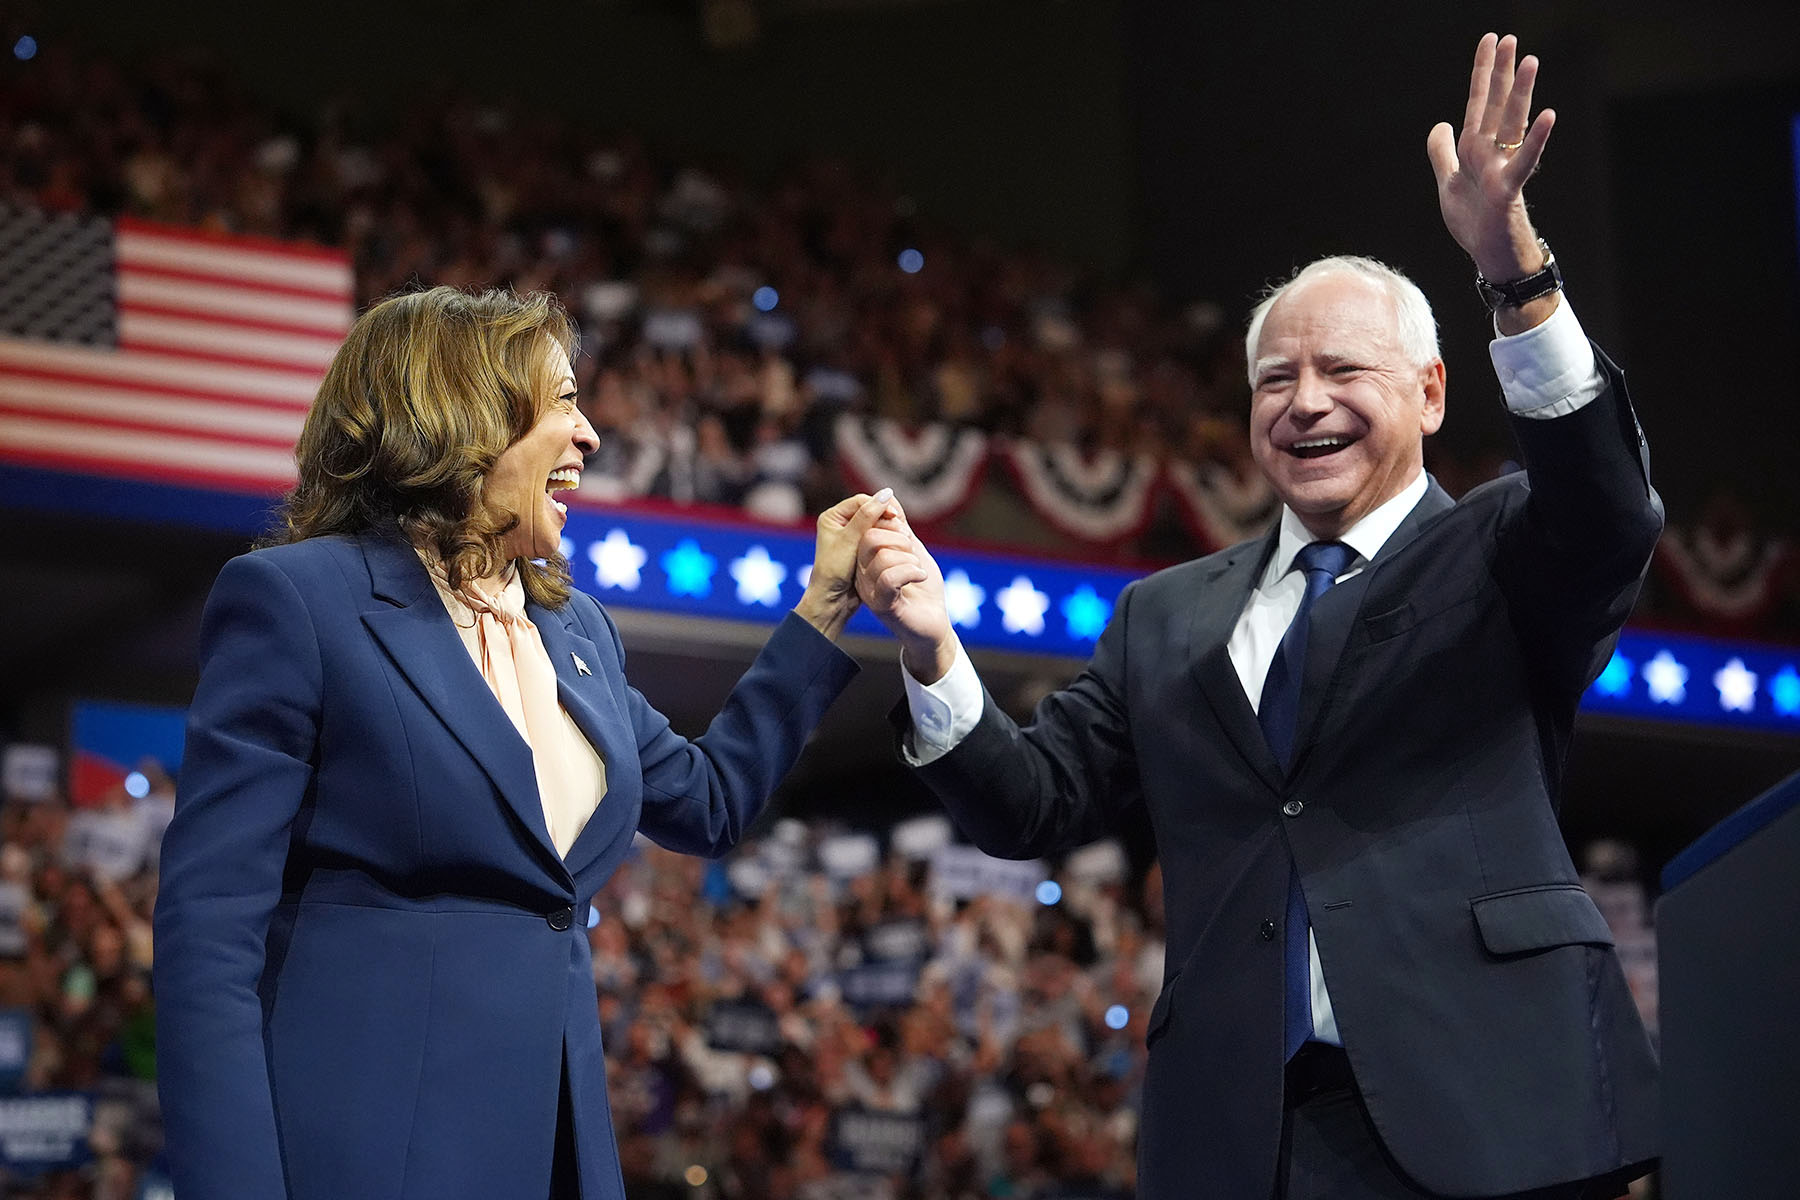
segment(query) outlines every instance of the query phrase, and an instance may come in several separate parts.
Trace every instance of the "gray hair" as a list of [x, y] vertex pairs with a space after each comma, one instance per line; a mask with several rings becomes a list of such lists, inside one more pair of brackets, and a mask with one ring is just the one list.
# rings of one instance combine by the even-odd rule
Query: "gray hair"
[[1268, 289], [1251, 313], [1246, 334], [1246, 362], [1250, 385], [1255, 386], [1257, 350], [1264, 321], [1276, 301], [1297, 285], [1327, 274], [1350, 274], [1370, 281], [1381, 287], [1391, 299], [1394, 308], [1396, 330], [1401, 348], [1412, 364], [1422, 367], [1440, 358], [1436, 321], [1428, 301], [1418, 286], [1397, 270], [1372, 258], [1362, 256], [1336, 255], [1319, 259], [1297, 270], [1286, 280]]

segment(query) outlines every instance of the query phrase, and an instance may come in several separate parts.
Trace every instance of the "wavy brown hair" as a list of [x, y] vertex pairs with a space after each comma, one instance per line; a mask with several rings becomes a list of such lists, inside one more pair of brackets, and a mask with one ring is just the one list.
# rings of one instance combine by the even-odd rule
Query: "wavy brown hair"
[[[435, 288], [392, 296], [369, 308], [352, 326], [321, 384], [295, 449], [300, 478], [279, 513], [283, 527], [268, 540], [283, 543], [334, 534], [395, 531], [427, 555], [443, 563], [451, 590], [505, 568], [502, 538], [518, 524], [521, 514], [491, 510], [483, 501], [483, 482], [502, 452], [530, 431], [549, 401], [554, 382], [544, 378], [551, 344], [573, 352], [573, 328], [563, 308], [551, 294]], [[572, 590], [566, 561], [559, 553], [541, 564], [522, 563], [524, 587], [533, 602], [559, 609]]]

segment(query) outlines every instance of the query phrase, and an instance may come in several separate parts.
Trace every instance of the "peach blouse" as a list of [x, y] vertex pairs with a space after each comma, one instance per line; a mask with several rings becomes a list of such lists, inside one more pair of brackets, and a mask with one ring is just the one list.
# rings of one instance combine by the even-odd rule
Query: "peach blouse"
[[558, 700], [556, 677], [535, 625], [526, 616], [523, 584], [515, 564], [502, 577], [503, 587], [493, 591], [494, 580], [470, 581], [458, 592], [449, 591], [440, 569], [429, 568], [435, 587], [477, 668], [532, 753], [539, 793], [550, 838], [558, 853], [565, 857], [606, 792], [605, 763]]

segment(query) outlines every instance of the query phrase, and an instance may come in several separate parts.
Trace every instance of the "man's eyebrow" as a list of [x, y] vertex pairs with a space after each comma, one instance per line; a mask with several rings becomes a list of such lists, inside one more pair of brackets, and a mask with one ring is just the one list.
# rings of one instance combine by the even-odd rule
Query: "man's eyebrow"
[[1254, 374], [1259, 377], [1267, 371], [1292, 364], [1292, 359], [1285, 356], [1271, 356], [1256, 359], [1254, 370]]

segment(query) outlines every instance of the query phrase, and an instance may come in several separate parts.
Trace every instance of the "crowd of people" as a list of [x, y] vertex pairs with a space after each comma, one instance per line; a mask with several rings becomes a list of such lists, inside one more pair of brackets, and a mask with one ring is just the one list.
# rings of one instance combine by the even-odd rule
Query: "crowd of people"
[[[547, 115], [464, 98], [432, 97], [380, 131], [344, 102], [302, 118], [277, 112], [221, 67], [173, 57], [126, 66], [63, 49], [0, 79], [0, 204], [70, 212], [125, 214], [192, 227], [309, 240], [346, 249], [354, 262], [358, 305], [421, 283], [553, 290], [579, 318], [584, 346], [575, 364], [584, 407], [602, 438], [583, 487], [596, 498], [739, 506], [761, 519], [802, 521], [847, 491], [832, 432], [844, 412], [886, 417], [908, 427], [937, 422], [1093, 451], [1115, 450], [1205, 466], [1214, 479], [1258, 482], [1243, 429], [1247, 400], [1237, 305], [1167, 305], [1145, 284], [1108, 281], [1042, 254], [956, 235], [895, 188], [875, 184], [839, 162], [804, 161], [759, 182], [732, 168], [661, 156], [632, 136], [602, 136]], [[1800, 627], [1800, 558], [1741, 505], [1722, 495], [1660, 560], [1640, 608], [1663, 621], [1773, 637]], [[1171, 562], [1212, 547], [1163, 502], [1151, 523], [1109, 556]], [[1454, 496], [1510, 467], [1508, 447], [1456, 455], [1428, 442], [1429, 468]], [[957, 537], [1031, 545], [1032, 523], [1005, 503], [968, 506]]]
[[[973, 849], [948, 843], [942, 818], [926, 817], [879, 835], [779, 819], [719, 863], [673, 854], [644, 841], [595, 901], [589, 933], [617, 1135], [631, 1196], [798, 1200], [1000, 1197], [1018, 1200], [1122, 1200], [1130, 1195], [1146, 1023], [1164, 973], [1159, 869], [1135, 870], [1119, 848], [1103, 842], [1034, 877], [1031, 868], [969, 860]], [[139, 799], [117, 788], [94, 808], [10, 794], [0, 808], [0, 1013], [24, 1018], [26, 1052], [15, 1095], [83, 1095], [93, 1107], [86, 1164], [35, 1175], [0, 1165], [0, 1188], [22, 1200], [157, 1200], [160, 1180], [149, 918], [157, 886], [157, 841], [173, 807], [169, 780], [147, 764]], [[1589, 884], [1614, 924], [1645, 1013], [1654, 1022], [1655, 960], [1629, 850], [1606, 844], [1589, 854]]]

